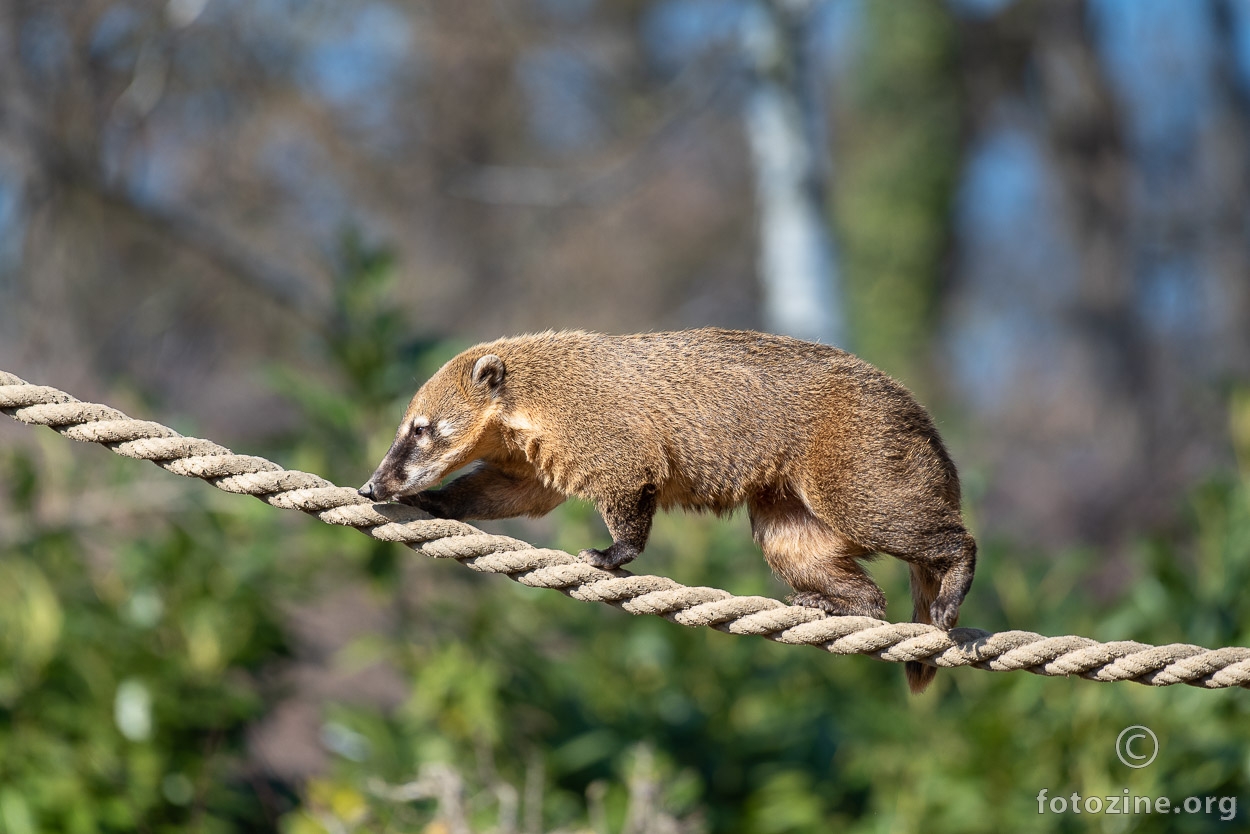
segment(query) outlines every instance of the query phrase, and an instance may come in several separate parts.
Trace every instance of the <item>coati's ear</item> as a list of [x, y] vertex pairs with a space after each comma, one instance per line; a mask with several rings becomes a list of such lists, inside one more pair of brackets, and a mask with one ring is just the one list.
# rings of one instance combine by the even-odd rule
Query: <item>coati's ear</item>
[[492, 396], [497, 395], [502, 385], [505, 374], [505, 369], [503, 361], [500, 357], [494, 354], [486, 354], [477, 360], [472, 370], [471, 377], [473, 384], [484, 389]]

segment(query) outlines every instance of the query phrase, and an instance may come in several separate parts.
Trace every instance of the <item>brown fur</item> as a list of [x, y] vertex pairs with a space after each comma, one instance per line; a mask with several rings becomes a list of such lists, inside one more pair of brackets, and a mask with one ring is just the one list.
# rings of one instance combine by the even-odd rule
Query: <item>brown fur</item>
[[[792, 601], [834, 613], [884, 618], [886, 598], [857, 561], [885, 552], [910, 563], [915, 621], [952, 628], [974, 575], [976, 544], [962, 523], [957, 472], [927, 413], [902, 385], [845, 351], [780, 336], [711, 329], [614, 337], [578, 331], [521, 336], [479, 345], [451, 359], [415, 394], [385, 458], [361, 493], [378, 500], [399, 499], [443, 518], [482, 519], [545, 514], [573, 494], [596, 504], [614, 540], [606, 550], [584, 550], [583, 559], [608, 570], [626, 564], [644, 550], [656, 508], [724, 512], [747, 505], [754, 535], [773, 571], [797, 591]], [[918, 693], [933, 679], [935, 668], [908, 662], [908, 684]], [[438, 490], [428, 490], [450, 472], [477, 460], [479, 467]]]

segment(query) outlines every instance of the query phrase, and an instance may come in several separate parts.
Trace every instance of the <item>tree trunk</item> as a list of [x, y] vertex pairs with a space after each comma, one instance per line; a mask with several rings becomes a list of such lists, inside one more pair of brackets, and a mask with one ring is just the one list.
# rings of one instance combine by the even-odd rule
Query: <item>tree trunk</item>
[[821, 162], [826, 150], [815, 141], [814, 97], [803, 95], [803, 38], [813, 3], [774, 0], [750, 6], [742, 22], [742, 42], [750, 79], [744, 107], [744, 121], [754, 166], [759, 217], [760, 274], [764, 295], [765, 324], [768, 329], [801, 338], [845, 346], [847, 338], [841, 290]]

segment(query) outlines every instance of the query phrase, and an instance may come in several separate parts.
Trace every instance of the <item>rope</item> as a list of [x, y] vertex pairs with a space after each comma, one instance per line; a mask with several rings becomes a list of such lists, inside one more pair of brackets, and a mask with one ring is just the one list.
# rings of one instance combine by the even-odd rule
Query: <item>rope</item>
[[474, 571], [503, 574], [523, 585], [556, 589], [575, 599], [608, 603], [633, 614], [652, 614], [689, 627], [708, 626], [730, 634], [758, 635], [780, 643], [816, 646], [834, 654], [864, 654], [889, 662], [917, 661], [941, 668], [968, 666], [995, 671], [1025, 671], [1048, 676], [1078, 676], [1097, 681], [1130, 681], [1159, 687], [1182, 683], [1211, 689], [1250, 686], [1250, 649], [1237, 647], [1210, 650], [1188, 643], [1153, 646], [1130, 641], [1103, 643], [1079, 636], [1048, 637], [1024, 631], [993, 633], [964, 627], [945, 632], [928, 624], [887, 622], [859, 616], [836, 616], [758, 596], [739, 597], [711, 587], [688, 587], [663, 577], [600, 570], [563, 551], [539, 548], [512, 538], [487, 534], [463, 522], [435, 519], [408, 505], [376, 503], [310, 473], [287, 470], [264, 458], [238, 454], [208, 440], [186, 437], [158, 423], [133, 419], [106, 405], [82, 402], [59, 389], [31, 384], [0, 370], [0, 410], [23, 423], [46, 426], [73, 440], [103, 444], [119, 455], [150, 461], [174, 474], [201, 479], [224, 491], [254, 496], [275, 507], [300, 510], [327, 523], [352, 527], [376, 539], [402, 543], [425, 556], [454, 559]]

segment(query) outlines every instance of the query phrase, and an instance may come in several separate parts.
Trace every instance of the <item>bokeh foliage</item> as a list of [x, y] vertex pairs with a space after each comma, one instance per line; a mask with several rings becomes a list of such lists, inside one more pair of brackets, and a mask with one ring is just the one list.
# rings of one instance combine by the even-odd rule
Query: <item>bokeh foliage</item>
[[933, 330], [941, 269], [950, 244], [948, 222], [960, 161], [960, 105], [955, 48], [957, 35], [949, 17], [936, 4], [906, 0], [901, 2], [864, 4], [867, 46], [862, 52], [862, 64], [848, 83], [847, 117], [838, 138], [838, 187], [834, 192], [836, 217], [848, 282], [847, 300], [855, 351], [889, 372], [923, 380], [923, 350]]
[[[421, 559], [399, 548], [207, 488], [39, 431], [34, 445], [0, 449], [6, 511], [0, 560], [0, 830], [13, 834], [41, 831], [447, 831], [451, 802], [470, 830], [530, 830], [796, 832], [1107, 830], [1224, 831], [1218, 816], [1038, 816], [1036, 794], [1069, 795], [1231, 796], [1250, 802], [1250, 705], [1243, 692], [1165, 689], [964, 670], [942, 672], [929, 695], [908, 697], [899, 667], [862, 658], [842, 658], [627, 614]], [[963, 620], [979, 627], [1157, 642], [1250, 645], [1250, 616], [1240, 595], [1250, 578], [1250, 398], [1232, 397], [1232, 427], [1244, 468], [1194, 492], [1176, 529], [1142, 541], [1112, 564], [1092, 550], [1040, 555], [988, 540]], [[386, 261], [360, 251], [344, 266], [342, 318], [321, 344], [326, 373], [314, 381], [273, 368], [269, 375], [301, 411], [300, 428], [260, 453], [352, 483], [367, 475], [412, 384], [460, 346], [422, 343], [389, 316]], [[380, 706], [346, 696], [317, 701], [327, 763], [300, 778], [273, 773], [256, 750], [251, 735], [300, 685], [283, 671], [299, 660], [291, 615], [336, 589], [356, 586], [389, 613], [385, 625], [345, 644], [331, 662], [345, 671], [382, 663], [404, 682], [398, 705]], [[662, 516], [638, 569], [743, 593], [783, 594], [751, 544], [744, 519]], [[572, 501], [539, 525], [495, 527], [574, 551], [606, 535], [592, 508]], [[1131, 771], [1115, 758], [1115, 736], [1132, 723], [1149, 726], [1163, 745], [1153, 766]], [[897, 620], [908, 617], [903, 566], [885, 559], [875, 565]], [[417, 793], [424, 783], [453, 785], [452, 797]]]

